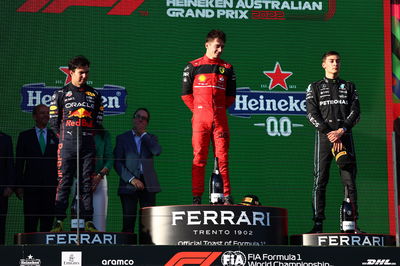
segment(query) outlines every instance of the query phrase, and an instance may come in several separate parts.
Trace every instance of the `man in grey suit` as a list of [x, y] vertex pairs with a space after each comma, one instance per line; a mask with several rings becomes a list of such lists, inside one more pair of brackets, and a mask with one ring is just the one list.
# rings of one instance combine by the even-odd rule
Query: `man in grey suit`
[[160, 187], [154, 167], [153, 156], [158, 156], [161, 152], [161, 147], [158, 142], [157, 137], [147, 132], [147, 127], [150, 117], [149, 111], [145, 108], [138, 108], [133, 115], [133, 129], [117, 136], [116, 141], [116, 145], [114, 151], [114, 163], [115, 169], [120, 178], [118, 193], [121, 199], [123, 215], [123, 225], [122, 232], [134, 232], [135, 223], [137, 215], [137, 205], [139, 202], [140, 208], [152, 206], [156, 205], [156, 193], [160, 192]]

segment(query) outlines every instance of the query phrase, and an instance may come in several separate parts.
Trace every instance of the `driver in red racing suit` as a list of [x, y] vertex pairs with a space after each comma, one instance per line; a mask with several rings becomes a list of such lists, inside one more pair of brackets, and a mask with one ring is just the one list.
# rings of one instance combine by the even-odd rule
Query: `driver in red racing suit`
[[213, 30], [208, 33], [205, 44], [206, 50], [206, 54], [200, 58], [190, 62], [185, 68], [183, 74], [182, 99], [189, 109], [193, 112], [192, 121], [192, 142], [194, 157], [192, 167], [192, 184], [193, 204], [201, 204], [201, 197], [204, 191], [204, 178], [210, 140], [212, 140], [215, 155], [219, 161], [219, 169], [223, 180], [224, 192], [224, 204], [233, 204], [230, 185], [228, 165], [229, 131], [226, 110], [235, 100], [236, 90], [236, 79], [232, 65], [220, 59], [224, 46], [226, 38], [224, 32], [217, 30]]

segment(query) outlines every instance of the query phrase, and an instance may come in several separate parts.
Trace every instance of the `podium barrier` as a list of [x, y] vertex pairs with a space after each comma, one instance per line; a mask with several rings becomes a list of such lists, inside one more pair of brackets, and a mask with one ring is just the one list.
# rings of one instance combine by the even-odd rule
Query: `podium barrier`
[[274, 266], [351, 266], [374, 265], [400, 265], [399, 248], [393, 247], [325, 247], [279, 246], [158, 246], [140, 245], [136, 246], [126, 245], [102, 245], [98, 246], [88, 245], [74, 246], [60, 245], [25, 245], [21, 246], [7, 246], [0, 248], [1, 265], [30, 266], [43, 266], [47, 265], [56, 266], [61, 265], [65, 266], [72, 265], [91, 266], [114, 265], [144, 265], [148, 266], [175, 265], [186, 265], [237, 266], [241, 265]]
[[225, 205], [181, 205], [179, 206], [166, 206], [146, 207], [141, 210], [141, 215], [139, 237], [139, 244], [170, 245], [203, 245], [207, 246], [212, 245], [231, 245], [248, 246], [271, 245], [288, 245], [288, 219], [287, 210], [282, 208], [259, 206]]

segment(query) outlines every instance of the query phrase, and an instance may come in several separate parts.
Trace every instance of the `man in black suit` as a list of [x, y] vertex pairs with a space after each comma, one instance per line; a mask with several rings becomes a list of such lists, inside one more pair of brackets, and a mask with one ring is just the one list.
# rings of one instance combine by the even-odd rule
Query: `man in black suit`
[[17, 190], [17, 196], [21, 199], [23, 196], [24, 216], [24, 228], [25, 232], [37, 232], [39, 223], [41, 232], [46, 232], [51, 230], [53, 224], [56, 188], [57, 184], [57, 150], [58, 140], [55, 134], [52, 130], [47, 128], [47, 124], [49, 120], [49, 108], [41, 103], [33, 109], [32, 115], [35, 122], [35, 127], [20, 133], [18, 139], [16, 153], [16, 168], [19, 187]]
[[13, 187], [15, 184], [15, 170], [14, 165], [13, 150], [12, 141], [11, 137], [1, 132], [0, 133], [0, 245], [4, 245], [5, 241], [5, 231], [6, 219], [8, 208], [8, 198], [12, 195], [13, 191]]
[[115, 168], [120, 178], [118, 193], [121, 199], [123, 215], [123, 232], [134, 232], [135, 222], [137, 215], [137, 205], [139, 201], [140, 208], [152, 206], [156, 205], [156, 193], [160, 191], [160, 187], [154, 167], [153, 156], [158, 156], [161, 152], [161, 147], [158, 142], [157, 137], [147, 132], [147, 127], [150, 117], [149, 111], [145, 108], [139, 108], [134, 112], [133, 119], [133, 129], [126, 132], [116, 137], [116, 145], [114, 151], [114, 162]]

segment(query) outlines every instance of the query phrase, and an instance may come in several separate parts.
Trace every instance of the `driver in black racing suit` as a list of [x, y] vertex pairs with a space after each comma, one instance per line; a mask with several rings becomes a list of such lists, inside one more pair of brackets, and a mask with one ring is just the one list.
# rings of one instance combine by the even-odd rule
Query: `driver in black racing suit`
[[[69, 67], [71, 79], [71, 83], [54, 93], [50, 107], [50, 124], [54, 131], [59, 135], [58, 164], [58, 184], [55, 205], [56, 222], [53, 228], [52, 232], [58, 232], [63, 231], [62, 221], [66, 218], [66, 210], [68, 206], [69, 193], [78, 169], [80, 175], [79, 186], [83, 207], [83, 217], [86, 221], [85, 226], [85, 231], [97, 231], [92, 222], [93, 210], [92, 202], [91, 179], [95, 171], [95, 154], [94, 129], [102, 122], [103, 114], [103, 109], [101, 97], [98, 91], [86, 84], [88, 77], [90, 63], [84, 56], [79, 56], [72, 59], [69, 63]], [[79, 154], [79, 167], [77, 167], [77, 157]]]
[[353, 162], [350, 166], [340, 169], [340, 174], [344, 186], [347, 187], [349, 198], [354, 205], [356, 218], [358, 216], [357, 209], [357, 193], [355, 181], [357, 169], [356, 165], [354, 144], [352, 134], [352, 128], [358, 123], [360, 116], [360, 108], [358, 96], [355, 86], [352, 82], [345, 81], [338, 78], [340, 67], [340, 56], [336, 51], [331, 51], [324, 54], [322, 58], [322, 66], [325, 70], [325, 78], [309, 85], [306, 95], [307, 118], [314, 126], [316, 130], [314, 161], [314, 174], [313, 203], [312, 201], [314, 226], [309, 233], [323, 233], [323, 228], [322, 223], [325, 218], [325, 209], [326, 187], [328, 183], [330, 165], [333, 158], [332, 147], [336, 153], [344, 149], [353, 158]]

